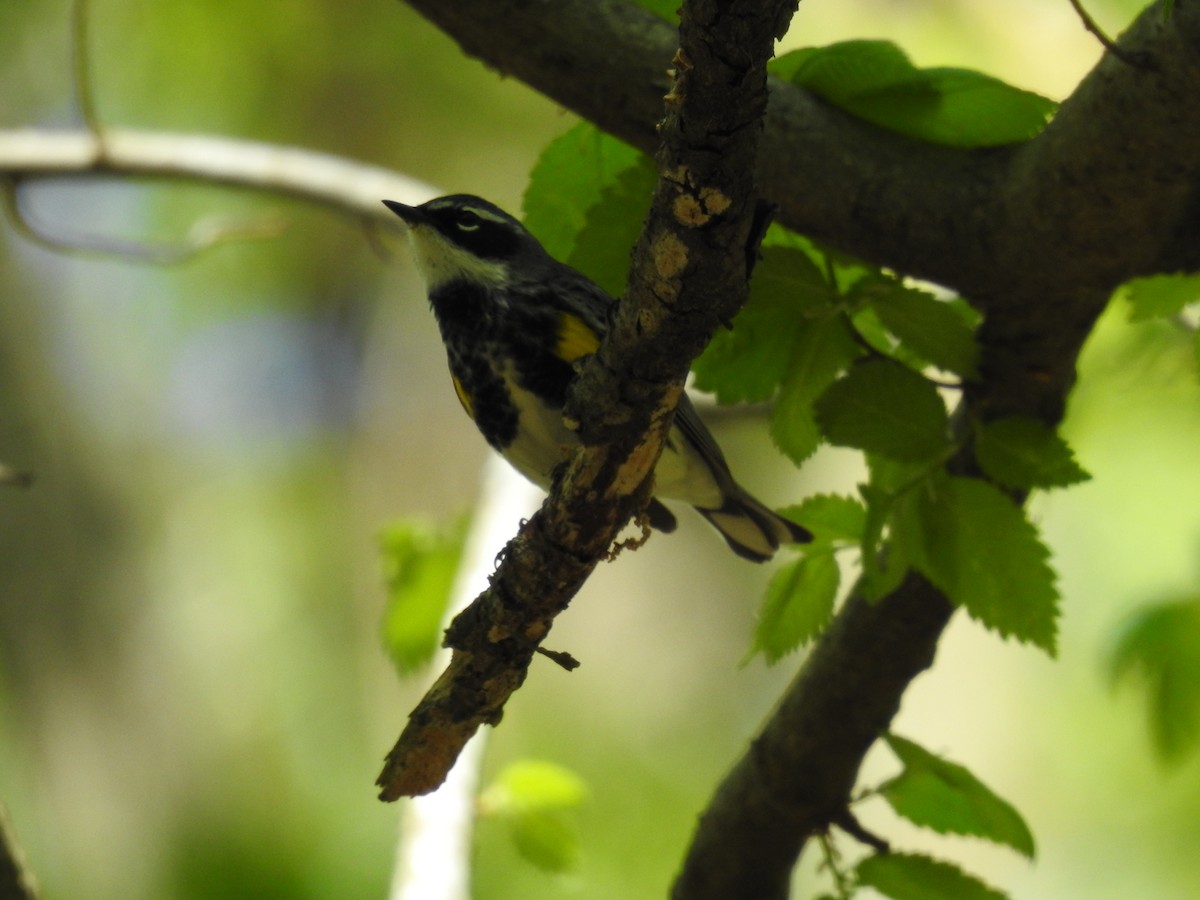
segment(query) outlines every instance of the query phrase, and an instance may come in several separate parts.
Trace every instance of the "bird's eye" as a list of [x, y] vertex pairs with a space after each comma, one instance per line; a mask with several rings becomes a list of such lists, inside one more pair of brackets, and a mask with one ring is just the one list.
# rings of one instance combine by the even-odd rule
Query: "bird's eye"
[[459, 230], [467, 232], [475, 231], [480, 227], [482, 220], [480, 216], [469, 210], [464, 210], [458, 213], [456, 224]]

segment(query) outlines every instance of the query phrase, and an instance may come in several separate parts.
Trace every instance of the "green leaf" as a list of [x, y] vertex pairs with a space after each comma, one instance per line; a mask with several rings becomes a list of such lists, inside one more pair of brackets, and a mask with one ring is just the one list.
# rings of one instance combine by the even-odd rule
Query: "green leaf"
[[806, 527], [821, 541], [851, 541], [856, 543], [861, 542], [866, 524], [866, 509], [862, 502], [851, 497], [829, 494], [809, 496], [802, 503], [779, 510], [783, 516]]
[[1030, 859], [1035, 855], [1034, 838], [1023, 818], [1015, 808], [992, 791], [965, 768], [930, 753], [916, 744], [898, 736], [889, 734], [884, 738], [904, 766], [900, 775], [881, 785], [879, 792], [899, 815], [920, 826], [927, 827], [939, 833], [977, 836], [1012, 848]]
[[[606, 190], [614, 187], [626, 171], [647, 164], [645, 155], [587, 123], [580, 123], [547, 145], [533, 168], [523, 200], [524, 223], [556, 260], [568, 261], [575, 249], [578, 236], [586, 225], [589, 212], [604, 202]], [[632, 245], [631, 241], [624, 246], [627, 256]]]
[[786, 53], [771, 65], [773, 74], [806, 89], [858, 117], [910, 137], [956, 147], [996, 146], [1024, 141], [1040, 133], [1056, 106], [1048, 99], [972, 70], [949, 68], [918, 69], [896, 45], [884, 41], [856, 40]]
[[855, 447], [903, 461], [929, 461], [946, 451], [948, 443], [946, 408], [935, 387], [923, 377], [904, 366], [889, 360], [871, 359], [856, 365], [842, 378], [830, 386], [816, 402], [816, 419], [830, 442], [836, 445]]
[[809, 550], [804, 556], [782, 567], [769, 581], [751, 652], [762, 651], [768, 662], [772, 664], [819, 634], [831, 618], [840, 577], [838, 566], [831, 552], [813, 552]]
[[389, 526], [379, 535], [380, 549], [387, 595], [382, 625], [384, 647], [401, 675], [408, 675], [430, 661], [440, 642], [443, 621], [459, 565], [466, 528], [465, 520], [448, 529], [439, 531], [417, 523], [409, 522]]
[[766, 247], [751, 284], [749, 301], [734, 320], [730, 329], [719, 331], [693, 366], [697, 389], [713, 392], [721, 403], [765, 401], [773, 395], [789, 369], [805, 328], [810, 327], [814, 310], [830, 306], [834, 297], [819, 271], [804, 251], [794, 248]]
[[894, 900], [1006, 900], [1006, 895], [949, 863], [921, 855], [913, 854], [886, 853], [873, 855], [860, 862], [856, 868], [858, 881], [861, 886], [871, 887]]
[[815, 452], [821, 441], [821, 432], [817, 424], [814, 402], [845, 367], [862, 352], [842, 316], [833, 316], [807, 323], [800, 329], [789, 366], [771, 413], [770, 434], [777, 447], [796, 463], [801, 463]]
[[514, 843], [521, 857], [543, 871], [554, 873], [570, 872], [578, 868], [581, 857], [580, 841], [577, 827], [560, 812], [552, 811], [516, 815], [510, 822]]
[[577, 828], [568, 814], [585, 800], [588, 792], [585, 783], [570, 770], [552, 763], [532, 760], [521, 760], [506, 767], [480, 796], [479, 806], [481, 815], [497, 818], [509, 823], [514, 841], [520, 855], [537, 867], [550, 872], [569, 871], [577, 867], [580, 856], [580, 843]]
[[1130, 305], [1129, 319], [1133, 322], [1175, 316], [1187, 306], [1200, 301], [1200, 274], [1180, 274], [1163, 274], [1133, 279], [1123, 285], [1123, 292]]
[[960, 314], [947, 302], [939, 300], [928, 292], [893, 283], [891, 289], [872, 298], [872, 307], [888, 330], [906, 346], [940, 369], [952, 372], [966, 378], [976, 378], [979, 351], [973, 333]]
[[805, 88], [840, 106], [844, 106], [856, 96], [868, 95], [892, 85], [910, 82], [919, 75], [919, 71], [900, 48], [891, 42], [879, 40], [849, 40], [822, 47], [804, 48], [786, 53], [769, 63], [769, 71], [784, 80]]
[[557, 764], [542, 760], [522, 759], [507, 765], [496, 777], [482, 795], [481, 802], [491, 814], [501, 814], [513, 811], [525, 812], [552, 809], [561, 810], [578, 808], [588, 796], [588, 790], [584, 781], [573, 771]]
[[1113, 682], [1127, 681], [1139, 676], [1145, 685], [1151, 730], [1157, 750], [1165, 761], [1174, 762], [1200, 746], [1200, 596], [1158, 604], [1137, 611], [1122, 626], [1111, 657], [1110, 670]]
[[679, 20], [679, 9], [681, 5], [681, 0], [636, 0], [636, 4], [654, 13], [661, 18], [673, 24], [677, 24]]
[[[930, 366], [930, 361], [899, 341], [886, 327], [872, 306], [860, 304], [851, 314], [851, 324], [861, 339], [880, 355], [888, 357], [918, 372]], [[874, 278], [866, 278], [862, 281], [872, 281]], [[851, 293], [857, 294], [857, 290]]]
[[868, 483], [858, 486], [866, 503], [867, 512], [862, 541], [862, 576], [861, 589], [865, 598], [872, 603], [881, 599], [899, 586], [909, 567], [908, 561], [899, 542], [893, 542], [884, 552], [882, 548], [883, 532], [891, 517], [896, 497], [889, 492]]
[[1022, 417], [1009, 417], [978, 425], [976, 431], [975, 456], [983, 471], [991, 478], [1008, 487], [1023, 490], [1066, 486], [1089, 480], [1091, 476], [1077, 463], [1071, 449], [1055, 430], [1036, 420]]
[[657, 175], [652, 159], [640, 154], [631, 165], [617, 173], [615, 180], [601, 190], [600, 200], [589, 208], [584, 225], [576, 237], [574, 248], [565, 261], [594, 280], [613, 297], [619, 297], [625, 290], [631, 258], [631, 250], [638, 239], [649, 208]]
[[1058, 604], [1054, 573], [1048, 563], [1049, 552], [1021, 508], [994, 486], [976, 479], [939, 475], [931, 475], [922, 485], [897, 499], [893, 520], [893, 537], [911, 563], [953, 602], [964, 607], [972, 617], [1000, 633], [1037, 646], [1054, 656], [1056, 643]]

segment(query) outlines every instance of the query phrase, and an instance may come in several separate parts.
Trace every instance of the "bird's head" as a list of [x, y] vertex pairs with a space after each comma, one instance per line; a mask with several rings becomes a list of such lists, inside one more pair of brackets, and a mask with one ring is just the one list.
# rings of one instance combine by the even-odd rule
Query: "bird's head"
[[536, 264], [546, 257], [544, 249], [519, 221], [493, 204], [476, 196], [460, 194], [436, 198], [415, 207], [388, 200], [382, 202], [407, 224], [418, 269], [429, 291], [449, 282], [466, 279], [492, 287], [501, 287], [508, 283], [514, 266]]

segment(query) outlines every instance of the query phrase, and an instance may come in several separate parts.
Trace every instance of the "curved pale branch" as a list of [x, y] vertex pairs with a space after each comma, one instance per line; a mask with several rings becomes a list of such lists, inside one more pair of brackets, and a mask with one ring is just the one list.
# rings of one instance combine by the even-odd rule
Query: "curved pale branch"
[[303, 149], [238, 139], [114, 128], [105, 128], [102, 141], [89, 132], [24, 128], [0, 131], [0, 179], [19, 181], [38, 178], [109, 175], [123, 177], [180, 178], [266, 191], [331, 207], [341, 212], [390, 225], [396, 220], [379, 201], [385, 197], [413, 203], [423, 202], [435, 193], [433, 187], [380, 167]]

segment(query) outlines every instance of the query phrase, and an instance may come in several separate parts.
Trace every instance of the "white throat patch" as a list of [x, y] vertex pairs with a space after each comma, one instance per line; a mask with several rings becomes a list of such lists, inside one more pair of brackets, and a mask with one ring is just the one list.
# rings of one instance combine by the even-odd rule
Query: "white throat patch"
[[482, 259], [448, 240], [435, 229], [427, 225], [419, 225], [409, 228], [408, 235], [418, 271], [426, 286], [427, 291], [432, 291], [442, 284], [459, 279], [466, 279], [495, 288], [503, 288], [508, 282], [508, 266], [505, 262]]

